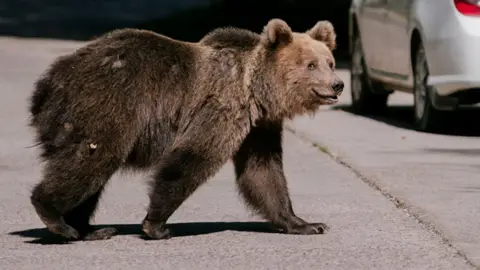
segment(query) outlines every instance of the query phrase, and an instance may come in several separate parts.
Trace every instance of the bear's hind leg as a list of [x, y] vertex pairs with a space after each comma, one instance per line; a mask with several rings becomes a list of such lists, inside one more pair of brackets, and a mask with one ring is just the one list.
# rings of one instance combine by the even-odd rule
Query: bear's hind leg
[[112, 227], [108, 227], [95, 230], [91, 224], [90, 226], [90, 219], [93, 215], [97, 206], [104, 188], [103, 187], [97, 192], [88, 198], [75, 208], [64, 215], [64, 219], [68, 225], [73, 226], [77, 231], [80, 235], [81, 240], [82, 239], [91, 241], [96, 240], [103, 240], [108, 239], [112, 237], [117, 234], [117, 230]]
[[183, 202], [201, 185], [220, 168], [227, 158], [219, 154], [214, 158], [208, 158], [208, 156], [215, 156], [216, 153], [212, 155], [206, 154], [197, 154], [192, 150], [181, 148], [177, 148], [165, 157], [161, 167], [155, 176], [151, 194], [150, 195], [150, 205], [147, 214], [142, 223], [142, 229], [149, 238], [156, 239], [166, 239], [172, 237], [172, 232], [165, 228], [166, 221]]
[[111, 229], [100, 229], [103, 231], [93, 232], [88, 224], [90, 217], [93, 213], [96, 207], [102, 191], [105, 185], [113, 174], [121, 165], [121, 159], [110, 155], [102, 154], [103, 150], [99, 149], [88, 155], [83, 154], [79, 155], [79, 152], [64, 150], [48, 158], [44, 174], [44, 178], [33, 190], [30, 199], [37, 213], [49, 230], [64, 237], [69, 240], [78, 240], [87, 236], [95, 236], [100, 239], [105, 239], [99, 236], [106, 233], [112, 233]]
[[188, 124], [186, 130], [176, 138], [171, 148], [166, 150], [160, 162], [150, 195], [150, 203], [148, 212], [142, 223], [142, 229], [148, 237], [155, 239], [163, 239], [171, 237], [171, 233], [165, 226], [167, 220], [186, 199], [201, 185], [221, 169], [232, 155], [246, 135], [242, 123], [225, 115], [224, 108], [218, 108], [216, 102], [206, 102], [200, 111], [198, 111]]
[[37, 214], [41, 220], [46, 226], [48, 230], [54, 233], [62, 236], [68, 240], [72, 240], [79, 239], [80, 235], [78, 231], [66, 223], [61, 212], [54, 206], [52, 200], [48, 198], [53, 195], [47, 195], [47, 191], [44, 191], [43, 182], [35, 187], [30, 198], [31, 202], [34, 207]]

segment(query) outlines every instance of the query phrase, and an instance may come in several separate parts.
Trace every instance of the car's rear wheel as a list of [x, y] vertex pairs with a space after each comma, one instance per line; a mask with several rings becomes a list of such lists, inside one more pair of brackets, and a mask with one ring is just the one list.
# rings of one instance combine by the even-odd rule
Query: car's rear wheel
[[426, 56], [424, 48], [422, 44], [420, 44], [416, 52], [414, 70], [414, 120], [415, 128], [419, 131], [431, 132], [438, 131], [440, 127], [440, 119], [443, 114], [443, 112], [436, 109], [432, 104], [431, 99], [434, 89], [430, 86], [427, 85], [427, 79], [429, 74]]
[[372, 87], [381, 87], [381, 86], [373, 84], [367, 73], [361, 41], [359, 36], [357, 36], [354, 42], [351, 63], [351, 88], [352, 108], [355, 113], [362, 114], [377, 114], [383, 111], [387, 106], [388, 97], [389, 93], [375, 93], [372, 91]]

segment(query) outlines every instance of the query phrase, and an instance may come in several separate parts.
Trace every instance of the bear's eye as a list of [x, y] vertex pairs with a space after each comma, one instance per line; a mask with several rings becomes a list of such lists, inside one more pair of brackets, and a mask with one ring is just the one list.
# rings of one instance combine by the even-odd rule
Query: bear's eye
[[332, 61], [328, 61], [328, 64], [331, 70], [332, 69], [333, 70], [334, 69], [334, 65]]
[[308, 69], [311, 70], [317, 69], [315, 68], [317, 67], [315, 63], [309, 63], [308, 65]]

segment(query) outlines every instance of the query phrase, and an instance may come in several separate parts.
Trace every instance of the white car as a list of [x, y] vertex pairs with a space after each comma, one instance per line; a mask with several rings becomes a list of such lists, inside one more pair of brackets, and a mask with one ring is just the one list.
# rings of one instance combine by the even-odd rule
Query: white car
[[352, 0], [349, 12], [349, 46], [352, 59], [351, 68], [352, 107], [358, 114], [379, 113], [387, 106], [388, 95], [395, 91], [403, 91], [413, 94], [415, 127], [422, 131], [434, 131], [441, 126], [442, 117], [446, 112], [455, 110], [460, 105], [471, 105], [480, 102], [480, 0]]

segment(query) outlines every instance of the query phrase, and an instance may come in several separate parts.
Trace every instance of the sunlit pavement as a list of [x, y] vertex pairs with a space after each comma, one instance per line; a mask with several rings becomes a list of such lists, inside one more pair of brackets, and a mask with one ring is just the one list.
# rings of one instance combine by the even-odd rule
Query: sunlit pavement
[[[332, 229], [326, 235], [304, 236], [270, 233], [268, 227], [245, 207], [235, 187], [233, 169], [230, 163], [182, 205], [169, 221], [178, 237], [162, 241], [146, 241], [141, 238], [140, 223], [148, 206], [147, 189], [148, 174], [117, 174], [111, 181], [99, 207], [94, 223], [100, 225], [115, 225], [121, 233], [110, 240], [93, 242], [77, 242], [61, 245], [52, 240], [29, 203], [29, 193], [33, 185], [39, 181], [41, 169], [35, 148], [27, 148], [33, 144], [31, 131], [27, 127], [27, 100], [32, 90], [32, 83], [55, 57], [77, 47], [82, 43], [15, 39], [0, 39], [0, 82], [2, 93], [0, 100], [0, 211], [2, 219], [0, 229], [0, 255], [1, 269], [362, 269], [473, 269], [465, 257], [478, 264], [480, 251], [478, 234], [480, 205], [476, 199], [480, 190], [478, 181], [480, 146], [478, 138], [421, 134], [389, 122], [355, 116], [342, 110], [323, 109], [315, 118], [300, 118], [288, 124], [289, 130], [284, 135], [285, 167], [295, 211], [306, 220], [326, 222]], [[348, 72], [341, 71], [348, 88]], [[348, 103], [346, 92], [341, 101]]]

